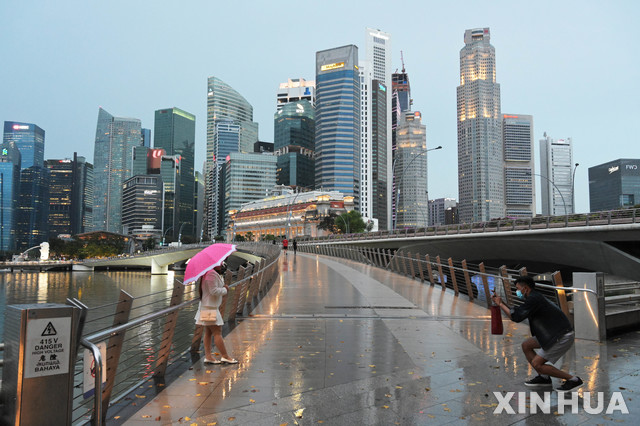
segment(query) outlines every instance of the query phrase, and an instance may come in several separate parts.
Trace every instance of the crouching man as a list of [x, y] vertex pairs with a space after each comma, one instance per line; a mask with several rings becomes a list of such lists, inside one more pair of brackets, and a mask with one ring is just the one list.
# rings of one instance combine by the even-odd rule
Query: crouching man
[[513, 322], [521, 322], [528, 318], [532, 337], [522, 342], [522, 348], [529, 363], [537, 372], [537, 376], [525, 382], [526, 386], [536, 387], [541, 386], [552, 386], [551, 376], [565, 380], [556, 390], [560, 392], [570, 391], [578, 388], [583, 385], [583, 381], [578, 377], [562, 371], [551, 365], [559, 360], [570, 348], [574, 343], [575, 334], [568, 318], [559, 308], [551, 303], [540, 293], [535, 290], [535, 282], [531, 277], [523, 276], [516, 279], [515, 283], [517, 297], [524, 300], [523, 304], [518, 307], [509, 308], [498, 296], [494, 295], [492, 299]]

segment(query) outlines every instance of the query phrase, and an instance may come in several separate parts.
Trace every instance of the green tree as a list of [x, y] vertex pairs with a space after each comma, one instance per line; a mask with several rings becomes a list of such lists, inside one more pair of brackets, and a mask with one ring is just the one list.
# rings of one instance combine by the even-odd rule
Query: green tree
[[254, 236], [252, 232], [250, 231], [248, 231], [245, 235], [246, 240], [248, 241], [252, 241], [254, 240]]
[[243, 242], [245, 241], [245, 237], [242, 235], [239, 234], [235, 236], [235, 241], [239, 242]]
[[347, 227], [348, 229], [348, 233], [361, 233], [365, 231], [366, 225], [360, 213], [354, 210], [346, 212], [335, 218], [334, 223], [341, 233], [347, 233]]
[[272, 241], [276, 239], [274, 235], [272, 234], [267, 234], [262, 237], [263, 242], [264, 241]]
[[321, 221], [318, 224], [318, 229], [329, 231], [329, 232], [334, 233], [338, 232], [338, 230], [335, 225], [335, 219], [337, 216], [333, 213], [330, 214], [330, 215], [323, 217]]

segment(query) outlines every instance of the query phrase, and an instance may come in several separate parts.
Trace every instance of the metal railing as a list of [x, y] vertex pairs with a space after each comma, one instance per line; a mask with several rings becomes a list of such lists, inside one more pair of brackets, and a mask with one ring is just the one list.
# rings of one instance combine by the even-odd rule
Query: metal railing
[[306, 238], [302, 237], [298, 238], [299, 243], [349, 241], [401, 238], [450, 235], [496, 232], [507, 232], [525, 230], [582, 227], [609, 225], [620, 225], [634, 223], [640, 223], [640, 207], [631, 209], [615, 210], [601, 212], [574, 214], [559, 216], [539, 216], [532, 218], [526, 218], [518, 219], [514, 218], [500, 219], [490, 221], [462, 224], [431, 226], [424, 228], [408, 228], [392, 231], [382, 231], [354, 234], [334, 234], [324, 237]]
[[[79, 355], [74, 374], [73, 424], [104, 424], [108, 407], [124, 398], [146, 381], [152, 378], [164, 377], [167, 368], [190, 352], [199, 352], [203, 327], [194, 325], [195, 308], [200, 299], [196, 286], [185, 286], [175, 281], [173, 288], [136, 298], [131, 297], [127, 292], [121, 291], [119, 301], [96, 307], [89, 308], [76, 299], [68, 299], [69, 303], [81, 308], [86, 319], [80, 344], [88, 350]], [[267, 244], [243, 244], [242, 246], [263, 257], [262, 261], [242, 267], [235, 274], [228, 270], [223, 279], [230, 288], [222, 303], [220, 310], [226, 323], [252, 308], [271, 286], [278, 274], [279, 247]], [[92, 395], [83, 393], [85, 357], [90, 357], [95, 367], [93, 389], [101, 389], [100, 394], [94, 391]], [[99, 344], [106, 344], [106, 357], [101, 353]], [[102, 383], [102, 370], [106, 370], [106, 382]]]
[[[357, 246], [320, 244], [302, 244], [297, 247], [302, 252], [325, 255], [347, 259], [375, 266], [413, 278], [418, 278], [424, 283], [441, 287], [442, 291], [448, 290], [453, 291], [455, 296], [464, 295], [471, 301], [489, 307], [492, 303], [489, 295], [494, 292], [504, 296], [506, 303], [512, 306], [519, 306], [522, 302], [516, 296], [516, 290], [513, 284], [515, 277], [528, 274], [527, 269], [523, 268], [516, 270], [509, 269], [504, 266], [497, 268], [486, 266], [482, 263], [478, 264], [471, 264], [464, 260], [455, 262], [452, 258], [442, 259], [438, 256], [422, 255], [415, 253]], [[551, 276], [555, 285], [549, 288], [541, 285], [539, 291], [550, 301], [559, 307], [569, 316], [570, 311], [560, 272], [556, 272]]]

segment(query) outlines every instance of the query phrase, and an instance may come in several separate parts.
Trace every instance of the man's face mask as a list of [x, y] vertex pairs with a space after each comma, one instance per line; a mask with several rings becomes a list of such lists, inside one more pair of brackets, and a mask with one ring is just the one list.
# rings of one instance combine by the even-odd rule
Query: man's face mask
[[524, 299], [525, 297], [523, 293], [518, 289], [516, 292], [516, 296], [520, 299]]

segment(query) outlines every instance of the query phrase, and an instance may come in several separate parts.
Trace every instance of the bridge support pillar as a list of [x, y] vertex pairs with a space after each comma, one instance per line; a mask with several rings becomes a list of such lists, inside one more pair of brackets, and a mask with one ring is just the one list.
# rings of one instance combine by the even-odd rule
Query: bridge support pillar
[[168, 265], [159, 265], [155, 259], [151, 259], [151, 274], [154, 275], [167, 275], [168, 273]]

